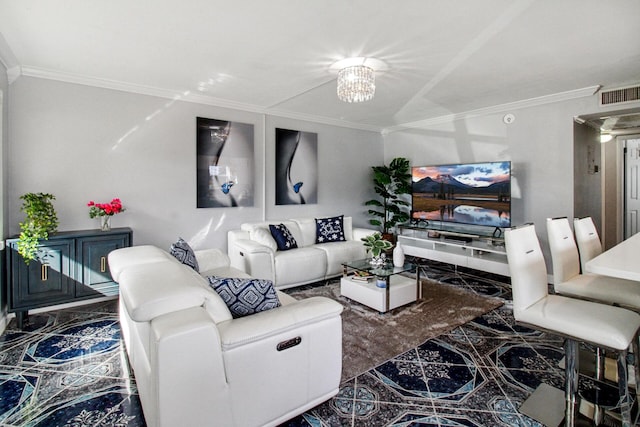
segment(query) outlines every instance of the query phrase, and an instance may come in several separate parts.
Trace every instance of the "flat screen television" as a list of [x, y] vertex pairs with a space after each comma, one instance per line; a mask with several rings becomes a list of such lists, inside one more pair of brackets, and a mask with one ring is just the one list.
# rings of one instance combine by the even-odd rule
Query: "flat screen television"
[[412, 167], [412, 222], [429, 221], [464, 224], [493, 227], [510, 227], [512, 221], [510, 214], [511, 164], [508, 160], [499, 162], [467, 163], [444, 165]]

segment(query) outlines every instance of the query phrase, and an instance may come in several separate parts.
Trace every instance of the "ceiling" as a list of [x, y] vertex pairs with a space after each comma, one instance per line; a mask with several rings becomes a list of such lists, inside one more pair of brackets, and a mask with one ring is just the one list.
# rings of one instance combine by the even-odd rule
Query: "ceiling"
[[634, 109], [627, 112], [613, 112], [596, 115], [590, 115], [579, 117], [592, 127], [599, 130], [603, 133], [618, 134], [625, 134], [631, 132], [636, 132], [640, 131], [640, 112], [638, 109]]
[[[44, 77], [278, 115], [375, 130], [399, 128], [427, 120], [598, 86], [610, 87], [640, 82], [640, 1], [634, 0], [395, 0], [224, 0], [156, 0], [152, 2], [121, 0], [0, 0], [0, 56], [13, 80], [21, 75]], [[383, 62], [386, 69], [377, 73], [375, 99], [358, 105], [340, 102], [336, 96], [336, 72], [330, 66], [337, 61], [352, 56], [375, 58]]]

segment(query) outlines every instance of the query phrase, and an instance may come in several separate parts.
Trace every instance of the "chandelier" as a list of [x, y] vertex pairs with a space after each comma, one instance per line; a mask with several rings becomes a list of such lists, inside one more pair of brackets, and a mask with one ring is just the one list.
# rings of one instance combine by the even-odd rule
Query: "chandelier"
[[352, 65], [339, 70], [337, 80], [337, 96], [342, 101], [351, 103], [372, 100], [375, 92], [375, 76], [373, 68], [363, 65]]

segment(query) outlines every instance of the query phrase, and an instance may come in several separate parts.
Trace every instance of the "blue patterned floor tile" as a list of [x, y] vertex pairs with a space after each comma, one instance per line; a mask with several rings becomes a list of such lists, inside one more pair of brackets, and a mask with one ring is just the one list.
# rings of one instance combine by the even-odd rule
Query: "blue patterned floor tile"
[[74, 362], [91, 357], [103, 355], [109, 355], [118, 351], [120, 344], [120, 340], [68, 335], [47, 335], [36, 339], [28, 345], [22, 357], [22, 362], [29, 364], [48, 365], [57, 365]]
[[497, 367], [511, 369], [520, 369], [540, 371], [559, 370], [559, 364], [564, 356], [563, 348], [542, 343], [504, 342], [491, 356]]
[[[25, 427], [54, 427], [67, 425], [76, 427], [103, 426], [141, 427], [145, 425], [143, 416], [137, 398], [130, 395], [127, 390], [116, 387], [95, 393], [82, 395], [76, 398], [56, 403], [44, 409], [36, 416], [25, 423]], [[128, 403], [123, 405], [124, 401]]]
[[2, 424], [21, 410], [32, 405], [35, 393], [40, 381], [40, 375], [5, 373], [0, 372], [0, 424]]
[[420, 362], [425, 363], [436, 364], [459, 365], [470, 366], [475, 364], [473, 357], [465, 343], [448, 342], [443, 339], [437, 338], [429, 340], [417, 347], [417, 353]]

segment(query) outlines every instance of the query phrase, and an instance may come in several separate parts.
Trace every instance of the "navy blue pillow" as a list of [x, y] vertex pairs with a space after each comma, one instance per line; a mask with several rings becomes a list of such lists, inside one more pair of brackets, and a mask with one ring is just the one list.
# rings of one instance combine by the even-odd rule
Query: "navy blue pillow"
[[177, 242], [173, 243], [170, 248], [170, 253], [182, 263], [192, 268], [199, 273], [199, 266], [194, 252], [187, 242], [180, 237]]
[[345, 238], [343, 222], [343, 215], [340, 216], [316, 219], [316, 243], [323, 243], [341, 241], [345, 241]]
[[295, 239], [287, 227], [283, 223], [278, 225], [269, 225], [270, 232], [277, 244], [278, 250], [283, 251], [291, 249], [298, 247]]
[[214, 276], [208, 276], [207, 278], [211, 287], [218, 293], [228, 307], [234, 319], [275, 308], [281, 305], [274, 287], [272, 281], [263, 279], [243, 278], [226, 278]]

